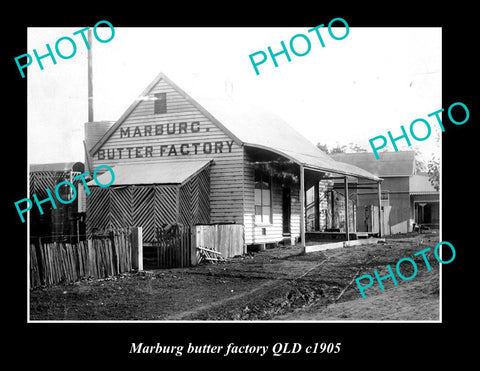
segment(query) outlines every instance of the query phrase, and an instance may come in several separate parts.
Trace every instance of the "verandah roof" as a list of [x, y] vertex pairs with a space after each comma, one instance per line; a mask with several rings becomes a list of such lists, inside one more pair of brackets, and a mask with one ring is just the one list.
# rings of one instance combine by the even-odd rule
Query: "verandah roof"
[[[365, 178], [377, 181], [382, 179], [368, 171], [350, 164], [334, 160], [308, 140], [279, 117], [271, 113], [249, 104], [231, 99], [203, 99], [200, 104], [220, 122], [240, 141], [246, 146], [265, 149], [284, 156], [294, 162], [307, 168], [351, 176]], [[371, 154], [372, 161], [376, 161], [372, 153]]]

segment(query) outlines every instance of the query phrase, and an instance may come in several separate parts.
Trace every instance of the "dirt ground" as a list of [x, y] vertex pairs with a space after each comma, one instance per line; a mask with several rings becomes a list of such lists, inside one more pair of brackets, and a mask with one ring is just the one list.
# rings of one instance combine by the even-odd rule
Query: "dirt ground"
[[[372, 243], [354, 247], [334, 249], [302, 255], [298, 246], [274, 248], [214, 264], [204, 264], [191, 268], [145, 271], [102, 280], [86, 280], [72, 284], [30, 290], [30, 320], [243, 320], [316, 321], [386, 320], [439, 320], [439, 264], [433, 255], [433, 247], [438, 243], [438, 234], [426, 234], [413, 234], [388, 238], [385, 243]], [[377, 282], [365, 291], [366, 299], [362, 298], [354, 279], [364, 274], [373, 275], [376, 268], [381, 276], [387, 273], [386, 267], [389, 263], [394, 271], [397, 261], [428, 247], [432, 249], [427, 255], [433, 270], [428, 271], [421, 256], [414, 258], [418, 267], [417, 275], [409, 281], [399, 279], [396, 287], [390, 279], [384, 281], [385, 291], [381, 291]], [[402, 264], [402, 272], [404, 276], [412, 275], [409, 264]]]

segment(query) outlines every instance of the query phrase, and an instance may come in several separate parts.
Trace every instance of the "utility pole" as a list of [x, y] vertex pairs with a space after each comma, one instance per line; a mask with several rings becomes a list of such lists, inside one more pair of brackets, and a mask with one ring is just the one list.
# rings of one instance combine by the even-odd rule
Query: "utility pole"
[[94, 120], [93, 105], [93, 82], [92, 59], [92, 32], [90, 27], [88, 30], [88, 43], [90, 47], [88, 49], [88, 122], [93, 122]]

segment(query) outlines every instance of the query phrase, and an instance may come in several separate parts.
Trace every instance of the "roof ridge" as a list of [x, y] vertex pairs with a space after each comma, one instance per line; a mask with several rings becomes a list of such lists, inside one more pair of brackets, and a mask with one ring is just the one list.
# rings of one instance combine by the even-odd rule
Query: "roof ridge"
[[[282, 118], [264, 109], [249, 103], [249, 110], [241, 110], [238, 104], [232, 99], [223, 99], [212, 97], [204, 97], [197, 101], [167, 77], [164, 73], [160, 72], [139, 97], [147, 96], [151, 91], [162, 79], [172, 88], [191, 104], [238, 145], [243, 146], [247, 144], [274, 152], [289, 158], [299, 164], [307, 164], [315, 168], [347, 175], [365, 177], [378, 180], [378, 177], [352, 164], [348, 169], [338, 165], [339, 162], [335, 160], [316, 146], [298, 131], [291, 126]], [[123, 123], [142, 100], [137, 98], [128, 108], [114, 125], [112, 125], [93, 147], [90, 151], [90, 155], [94, 155], [102, 146]], [[218, 105], [213, 105], [212, 101], [231, 102], [227, 108], [224, 104]]]
[[121, 125], [143, 99], [138, 99], [145, 96], [162, 80], [162, 79], [194, 106], [203, 114], [212, 121], [213, 124], [218, 126], [222, 130], [239, 145], [243, 144], [239, 138], [237, 137], [229, 130], [216, 118], [209, 112], [198, 102], [166, 76], [162, 71], [155, 78], [143, 91], [132, 103], [122, 115], [105, 133], [99, 140], [90, 150], [90, 154], [94, 155], [101, 147]]

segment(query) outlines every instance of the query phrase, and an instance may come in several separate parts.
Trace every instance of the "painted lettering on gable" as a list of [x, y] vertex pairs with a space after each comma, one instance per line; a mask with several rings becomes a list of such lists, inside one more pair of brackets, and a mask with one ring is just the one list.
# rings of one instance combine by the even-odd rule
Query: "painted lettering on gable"
[[[121, 127], [118, 134], [120, 138], [141, 137], [153, 136], [172, 135], [186, 134], [191, 133], [197, 133], [201, 131], [200, 125], [200, 121], [194, 121], [189, 123], [187, 122], [176, 122], [160, 124], [150, 125], [137, 126], [133, 127]], [[209, 132], [209, 128], [207, 126], [204, 130], [205, 132]]]
[[167, 145], [163, 144], [155, 146], [127, 147], [119, 147], [111, 149], [101, 149], [97, 151], [97, 159], [99, 160], [110, 159], [108, 160], [157, 157], [166, 157], [185, 156], [207, 154], [214, 154], [231, 153], [232, 151], [234, 140], [231, 141], [197, 142], [192, 143], [172, 144]]
[[[188, 141], [189, 133], [210, 132], [209, 126], [202, 127], [200, 121], [193, 121], [191, 122], [175, 122], [159, 124], [134, 126], [121, 127], [117, 134], [119, 138], [125, 140], [126, 144], [122, 147], [97, 150], [96, 157], [100, 160], [117, 160], [139, 158], [187, 156], [209, 154], [216, 154], [231, 153], [234, 141], [210, 141], [198, 142]], [[128, 142], [128, 138], [139, 138], [141, 137], [158, 137], [158, 141], [155, 145], [143, 146], [133, 146], [134, 142]], [[180, 136], [181, 143], [167, 144], [161, 143], [162, 139], [170, 136]]]

